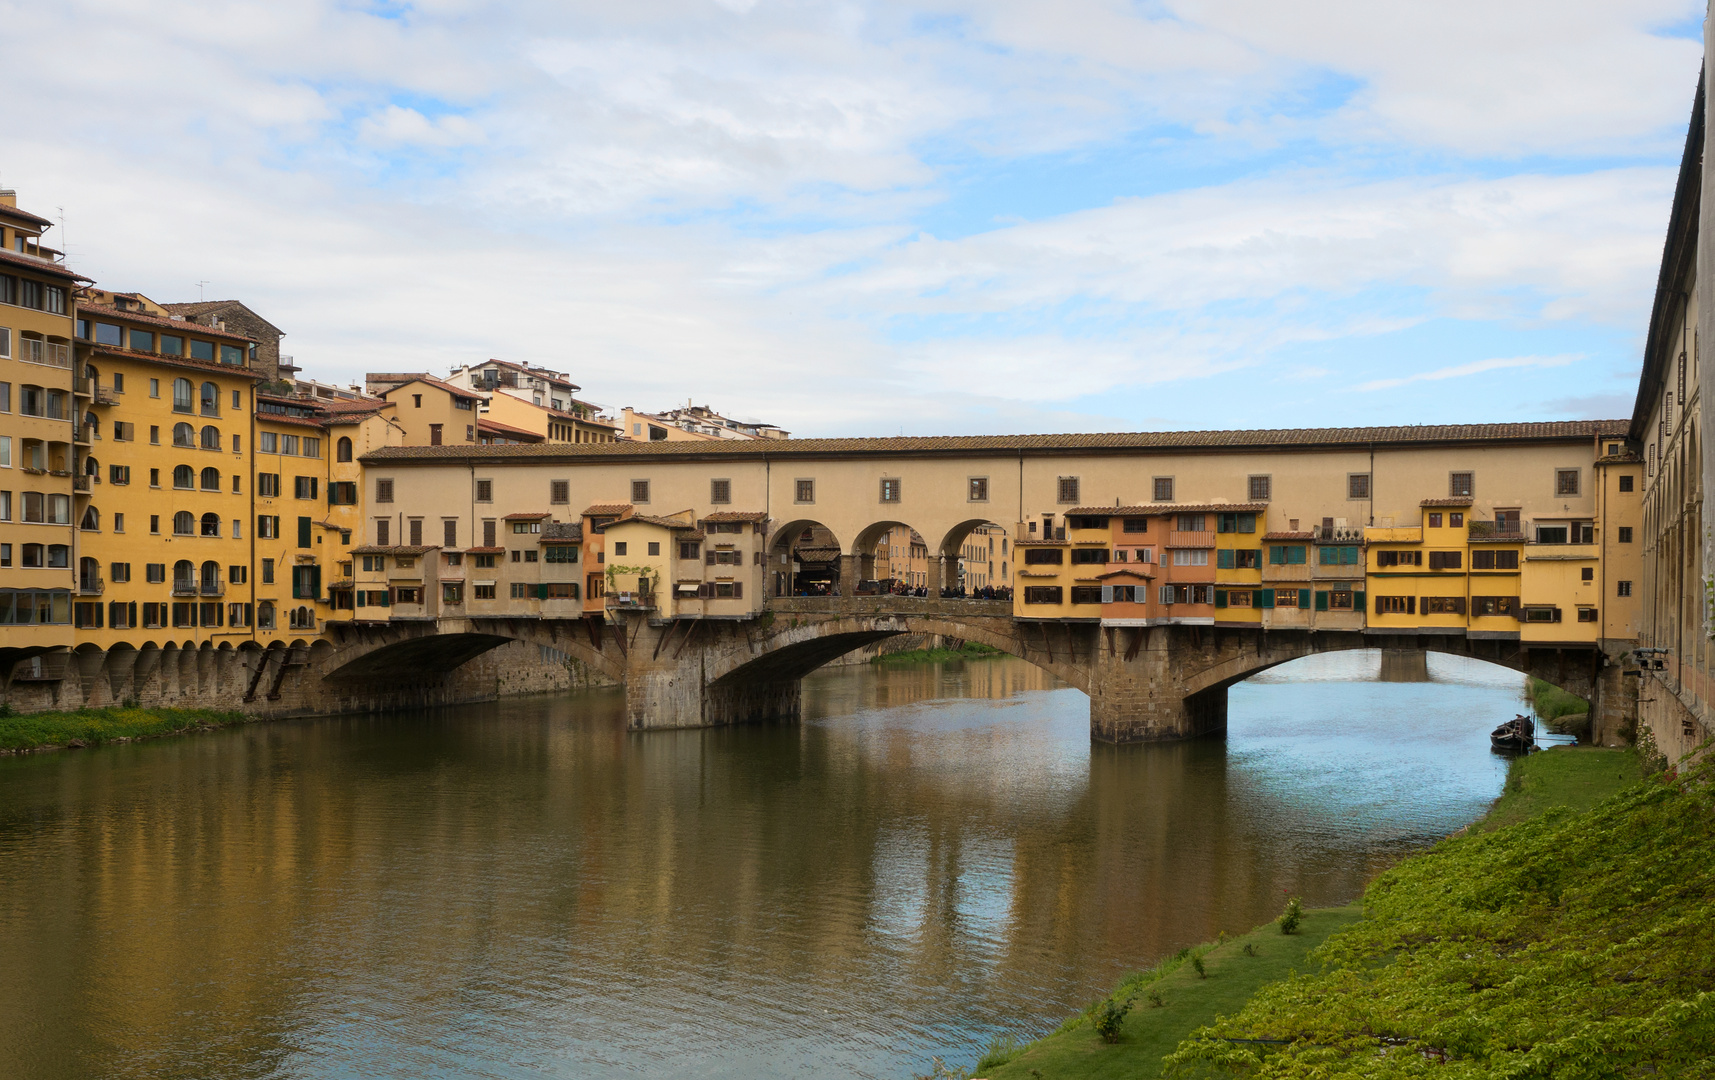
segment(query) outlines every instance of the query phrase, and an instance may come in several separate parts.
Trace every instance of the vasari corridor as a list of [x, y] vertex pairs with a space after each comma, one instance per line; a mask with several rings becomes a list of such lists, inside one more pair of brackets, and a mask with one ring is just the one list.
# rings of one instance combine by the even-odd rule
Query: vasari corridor
[[79, 0], [8, 13], [19, 49], [0, 77], [27, 116], [0, 150], [0, 1078], [680, 1078], [1449, 1080], [1715, 1080], [1715, 520], [1705, 519], [1701, 277], [1707, 11], [1691, 2], [1273, 8], [1160, 3], [504, 5], [395, 3], [138, 7]]

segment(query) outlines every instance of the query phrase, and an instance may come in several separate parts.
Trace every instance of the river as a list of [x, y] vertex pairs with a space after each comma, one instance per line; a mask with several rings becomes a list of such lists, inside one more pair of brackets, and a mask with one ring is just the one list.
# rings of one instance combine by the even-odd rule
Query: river
[[828, 668], [806, 680], [802, 725], [636, 734], [624, 730], [618, 691], [518, 700], [409, 715], [301, 720], [73, 753], [0, 759], [0, 1075], [10, 1078], [157, 1077], [908, 1077], [936, 1053], [969, 1064], [997, 1031], [1033, 1035], [1165, 953], [1271, 919], [1291, 892], [1316, 905], [1350, 900], [1377, 869], [1469, 822], [1499, 793], [1506, 766], [1487, 749], [1487, 729], [1521, 709], [1522, 676], [1479, 663], [1432, 656], [1430, 683], [1379, 683], [1377, 653], [1299, 660], [1232, 689], [1228, 738], [1154, 748], [1091, 746], [1084, 695], [1013, 658], [932, 666]]

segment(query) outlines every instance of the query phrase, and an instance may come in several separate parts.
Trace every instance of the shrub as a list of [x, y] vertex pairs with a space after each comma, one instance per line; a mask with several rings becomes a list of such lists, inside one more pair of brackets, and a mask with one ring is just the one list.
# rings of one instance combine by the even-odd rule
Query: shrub
[[1112, 998], [1106, 998], [1096, 1006], [1093, 1018], [1094, 1027], [1103, 1040], [1109, 1043], [1116, 1043], [1121, 1038], [1123, 1019], [1133, 1006], [1130, 998], [1123, 1003], [1118, 1003]]
[[1285, 909], [1278, 920], [1282, 934], [1287, 935], [1296, 933], [1304, 914], [1300, 897], [1294, 896], [1289, 898]]
[[1205, 967], [1204, 959], [1200, 956], [1194, 956], [1191, 960], [1191, 964], [1199, 979], [1208, 977]]
[[1151, 1007], [1156, 1008], [1165, 1007], [1166, 1003], [1162, 996], [1158, 990], [1151, 990], [1148, 994], [1148, 1001]]
[[980, 1074], [1005, 1065], [1018, 1056], [1023, 1051], [1023, 1045], [1017, 1041], [1015, 1037], [1007, 1032], [994, 1037], [976, 1065], [976, 1071]]
[[1253, 943], [1246, 943], [1243, 949], [1244, 956], [1253, 957], [1259, 955]]

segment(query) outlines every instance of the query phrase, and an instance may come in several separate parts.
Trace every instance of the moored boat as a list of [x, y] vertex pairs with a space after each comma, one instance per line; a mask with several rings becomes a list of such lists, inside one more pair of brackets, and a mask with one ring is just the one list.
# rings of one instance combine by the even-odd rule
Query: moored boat
[[1506, 722], [1494, 729], [1491, 734], [1491, 745], [1494, 750], [1520, 753], [1527, 752], [1535, 746], [1534, 721], [1520, 713], [1512, 720]]

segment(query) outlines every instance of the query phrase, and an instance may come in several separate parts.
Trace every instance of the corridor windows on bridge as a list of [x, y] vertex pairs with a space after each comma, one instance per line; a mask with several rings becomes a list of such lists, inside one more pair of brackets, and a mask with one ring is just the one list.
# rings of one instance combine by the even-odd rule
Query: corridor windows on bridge
[[[475, 501], [481, 503], [493, 503], [493, 481], [489, 479], [476, 479], [475, 484]], [[387, 481], [387, 502], [392, 500], [392, 481]], [[378, 489], [378, 501], [380, 501]]]
[[1555, 496], [1560, 497], [1577, 497], [1580, 493], [1581, 470], [1574, 468], [1570, 469], [1557, 469], [1555, 475]]
[[725, 505], [731, 502], [731, 480], [722, 478], [710, 480], [710, 503], [717, 505]]
[[569, 504], [569, 480], [551, 480], [550, 485], [550, 504]]
[[1247, 492], [1249, 501], [1256, 502], [1265, 502], [1271, 500], [1272, 488], [1272, 477], [1267, 475], [1254, 475], [1248, 477]]
[[1152, 484], [1152, 500], [1158, 502], [1170, 502], [1174, 499], [1175, 483], [1174, 477], [1154, 477]]
[[794, 481], [795, 502], [799, 504], [811, 504], [815, 502], [815, 480], [806, 478], [799, 478]]
[[1425, 597], [1423, 603], [1423, 615], [1463, 615], [1465, 611], [1465, 597]]
[[1026, 565], [1061, 565], [1064, 561], [1064, 550], [1059, 548], [1048, 548], [1028, 547], [1024, 554], [1024, 561]]
[[1459, 471], [1449, 473], [1449, 497], [1470, 497], [1474, 495], [1474, 473], [1469, 471]]
[[1375, 599], [1375, 610], [1377, 614], [1415, 614], [1415, 597], [1397, 596], [1384, 596], [1378, 595]]
[[885, 503], [896, 503], [900, 501], [901, 493], [901, 482], [899, 478], [881, 478], [880, 483], [880, 502]]
[[987, 502], [989, 497], [989, 481], [986, 477], [969, 477], [967, 484], [967, 502]]
[[1071, 591], [1071, 603], [1075, 605], [1098, 604], [1102, 603], [1102, 586], [1072, 586]]
[[1063, 476], [1057, 478], [1057, 502], [1064, 504], [1077, 504], [1080, 500], [1080, 477], [1073, 477]]
[[1024, 590], [1024, 603], [1028, 605], [1039, 605], [1043, 604], [1058, 605], [1063, 602], [1063, 590], [1061, 586], [1026, 586]]
[[633, 479], [630, 483], [631, 501], [634, 504], [646, 504], [650, 502], [650, 481]]

